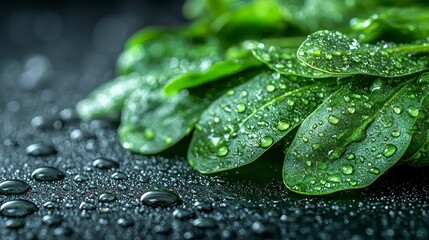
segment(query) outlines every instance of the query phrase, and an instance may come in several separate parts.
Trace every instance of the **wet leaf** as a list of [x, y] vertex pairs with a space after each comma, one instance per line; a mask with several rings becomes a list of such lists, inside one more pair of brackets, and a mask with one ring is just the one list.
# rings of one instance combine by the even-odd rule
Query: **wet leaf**
[[126, 103], [124, 109], [119, 133], [121, 142], [125, 148], [137, 153], [146, 154], [153, 154], [164, 150], [176, 143], [191, 132], [195, 124], [198, 120], [202, 112], [209, 106], [211, 102], [231, 88], [246, 81], [255, 74], [255, 71], [248, 71], [239, 75], [235, 75], [212, 84], [205, 85], [203, 89], [198, 89], [184, 90], [173, 96], [165, 96], [162, 90], [152, 91], [141, 89], [134, 91]]
[[118, 66], [125, 72], [131, 72], [122, 77], [118, 77], [116, 81], [107, 83], [94, 91], [85, 99], [79, 102], [77, 106], [77, 110], [81, 117], [86, 120], [105, 117], [109, 115], [118, 115], [125, 101], [133, 91], [140, 88], [146, 90], [157, 90], [162, 88], [167, 82], [181, 74], [205, 71], [210, 68], [212, 64], [222, 60], [222, 53], [219, 45], [216, 40], [209, 40], [207, 44], [201, 43], [193, 43], [190, 39], [177, 37], [172, 35], [162, 35], [162, 37], [152, 41], [143, 41], [143, 45], [135, 44], [130, 44], [130, 47], [123, 53], [118, 62]]
[[269, 44], [265, 44], [261, 42], [253, 41], [248, 41], [246, 45], [247, 48], [252, 51], [253, 55], [262, 62], [266, 64], [270, 68], [282, 74], [307, 77], [320, 78], [332, 77], [334, 75], [342, 76], [339, 74], [335, 74], [323, 72], [310, 67], [301, 61], [297, 58], [296, 53], [298, 48], [284, 47], [277, 45]]
[[81, 119], [88, 120], [100, 118], [104, 118], [109, 116], [114, 119], [119, 117], [119, 114], [123, 106], [125, 100], [135, 89], [139, 88], [142, 81], [141, 77], [137, 74], [129, 74], [131, 75], [118, 77], [113, 81], [111, 81], [93, 91], [87, 98], [82, 100], [77, 104], [76, 109]]
[[255, 67], [261, 66], [261, 62], [260, 62], [255, 59], [250, 58], [248, 59], [229, 59], [217, 62], [213, 64], [210, 68], [205, 71], [197, 72], [188, 72], [183, 74], [167, 83], [164, 89], [165, 94], [169, 95], [173, 95], [177, 93], [181, 90], [202, 85], [203, 84], [215, 81], [231, 75], [236, 74]]
[[381, 42], [376, 44], [370, 44], [362, 43], [339, 32], [334, 32], [323, 30], [309, 35], [297, 51], [298, 58], [315, 69], [329, 73], [352, 74], [363, 74], [386, 77], [397, 77], [411, 74], [422, 71], [429, 68], [429, 46], [428, 42], [421, 42], [413, 44], [398, 44]]
[[404, 6], [400, 8], [382, 8], [368, 18], [356, 18], [351, 21], [351, 27], [353, 31], [353, 35], [357, 36], [361, 40], [365, 42], [371, 42], [376, 40], [380, 40], [398, 42], [408, 42], [427, 38], [429, 35], [429, 8], [421, 6], [419, 7], [411, 6], [413, 7], [406, 7]]
[[331, 96], [303, 122], [286, 155], [283, 171], [284, 182], [289, 189], [296, 192], [311, 195], [329, 194], [338, 191], [365, 187], [372, 183], [399, 160], [410, 144], [412, 132], [422, 100], [427, 94], [427, 84], [418, 84], [415, 80], [416, 76], [389, 79], [371, 78], [356, 75], [355, 81], [343, 87]]
[[285, 76], [270, 71], [259, 74], [253, 79], [229, 91], [217, 100], [204, 111], [194, 133], [188, 152], [188, 162], [197, 170], [204, 173], [213, 173], [238, 167], [252, 162], [295, 127], [321, 103], [323, 99], [337, 88], [336, 81], [329, 80], [323, 81], [316, 81], [304, 78], [295, 82], [291, 81]]

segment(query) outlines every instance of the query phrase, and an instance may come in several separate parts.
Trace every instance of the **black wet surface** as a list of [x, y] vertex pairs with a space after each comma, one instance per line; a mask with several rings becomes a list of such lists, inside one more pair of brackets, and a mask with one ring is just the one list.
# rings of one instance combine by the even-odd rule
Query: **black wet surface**
[[[179, 15], [181, 2], [175, 1], [161, 1], [157, 3], [112, 1], [95, 8], [88, 3], [70, 2], [60, 6], [47, 4], [14, 6], [0, 10], [0, 135], [0, 187], [5, 186], [9, 192], [0, 191], [0, 239], [49, 239], [53, 238], [92, 239], [235, 239], [279, 238], [303, 239], [429, 239], [429, 185], [428, 168], [417, 169], [405, 166], [397, 166], [368, 189], [321, 197], [307, 197], [288, 192], [281, 181], [282, 154], [269, 153], [256, 163], [227, 173], [209, 176], [201, 175], [188, 166], [185, 157], [187, 142], [182, 142], [171, 150], [155, 156], [143, 156], [128, 153], [119, 144], [114, 124], [104, 121], [79, 122], [71, 110], [75, 103], [97, 86], [114, 76], [114, 62], [127, 36], [140, 27], [150, 24], [176, 24], [183, 20]], [[37, 179], [33, 172], [44, 167], [44, 180]], [[22, 180], [30, 186], [30, 191], [20, 182], [4, 182], [7, 180]]]

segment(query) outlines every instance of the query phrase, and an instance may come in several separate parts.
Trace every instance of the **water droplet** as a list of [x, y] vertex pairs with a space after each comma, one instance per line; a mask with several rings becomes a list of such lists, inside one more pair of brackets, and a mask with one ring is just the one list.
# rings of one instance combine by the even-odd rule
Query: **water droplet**
[[328, 179], [328, 181], [336, 183], [340, 183], [342, 180], [341, 175], [339, 174], [335, 174], [331, 175]]
[[347, 109], [350, 114], [351, 114], [355, 113], [356, 109], [353, 107], [348, 107]]
[[217, 154], [219, 157], [222, 157], [228, 154], [229, 150], [228, 147], [224, 146], [222, 146], [218, 149]]
[[340, 120], [339, 118], [334, 115], [330, 115], [328, 118], [328, 122], [335, 125], [336, 123], [337, 125]]
[[351, 160], [355, 159], [355, 155], [352, 153], [348, 154], [347, 154], [346, 158], [349, 160]]
[[92, 163], [93, 166], [99, 169], [107, 169], [118, 168], [119, 166], [119, 164], [115, 161], [108, 159], [98, 158], [100, 159], [95, 159]]
[[217, 227], [217, 223], [214, 219], [199, 217], [191, 222], [191, 224], [195, 227], [206, 229], [215, 228]]
[[73, 178], [75, 182], [84, 182], [88, 180], [88, 177], [87, 176], [82, 174], [79, 174], [77, 175]]
[[173, 213], [173, 217], [175, 217], [177, 219], [188, 219], [193, 217], [194, 215], [194, 213], [188, 210], [184, 209], [176, 209]]
[[266, 136], [262, 138], [260, 144], [261, 147], [266, 148], [267, 148], [273, 144], [274, 140], [271, 136]]
[[146, 129], [145, 129], [143, 134], [145, 139], [150, 140], [154, 138], [155, 137], [155, 133], [152, 129], [148, 128]]
[[352, 174], [354, 170], [353, 166], [350, 164], [345, 164], [347, 165], [343, 165], [341, 170], [343, 174], [348, 175]]
[[108, 193], [104, 193], [99, 196], [99, 201], [102, 202], [111, 202], [116, 200], [117, 198], [114, 194]]
[[220, 122], [220, 118], [218, 117], [214, 117], [213, 122], [215, 123], [219, 123]]
[[412, 117], [417, 117], [419, 112], [419, 109], [413, 106], [411, 106], [407, 109], [407, 113]]
[[311, 167], [312, 163], [310, 160], [307, 160], [305, 163], [307, 167]]
[[213, 210], [213, 208], [211, 204], [210, 203], [202, 202], [195, 202], [194, 205], [195, 209], [199, 211], [208, 212]]
[[173, 192], [166, 190], [152, 190], [154, 191], [149, 191], [143, 194], [140, 199], [143, 204], [147, 206], [156, 207], [167, 207], [171, 205], [175, 205], [181, 202], [181, 200], [177, 194]]
[[277, 126], [277, 129], [281, 131], [283, 131], [287, 130], [290, 126], [288, 123], [281, 121], [280, 121]]
[[372, 168], [368, 171], [372, 174], [375, 174], [376, 175], [380, 173], [380, 170], [378, 168], [374, 167]]
[[241, 113], [245, 111], [246, 110], [246, 106], [245, 105], [240, 103], [241, 104], [239, 104], [235, 107], [237, 107], [237, 112]]
[[48, 156], [53, 155], [57, 153], [56, 149], [52, 146], [41, 143], [30, 144], [26, 149], [26, 152], [29, 156], [40, 157]]
[[96, 208], [95, 204], [92, 203], [87, 201], [83, 201], [79, 206], [79, 209], [82, 210], [92, 210], [96, 209]]
[[268, 92], [273, 92], [275, 90], [275, 86], [273, 85], [268, 85], [266, 88]]
[[174, 140], [172, 137], [167, 137], [166, 139], [165, 137], [164, 144], [165, 145], [167, 146], [172, 144]]
[[313, 150], [315, 151], [321, 148], [321, 145], [319, 144], [313, 144], [312, 147]]
[[394, 113], [399, 115], [400, 113], [401, 115], [402, 110], [400, 109], [402, 108], [396, 107], [393, 108]]
[[118, 222], [116, 223], [122, 227], [129, 227], [134, 225], [134, 220], [130, 218], [120, 218], [116, 221]]
[[391, 134], [391, 136], [395, 137], [399, 137], [400, 136], [400, 132], [395, 130], [395, 132], [394, 130]]
[[25, 182], [20, 180], [7, 180], [0, 183], [0, 194], [21, 194], [27, 191], [32, 188]]
[[51, 226], [56, 226], [62, 223], [63, 219], [61, 215], [53, 214], [55, 215], [47, 215], [43, 216], [42, 221], [43, 223], [48, 225]]
[[63, 172], [56, 168], [52, 167], [40, 167], [42, 168], [38, 168], [31, 173], [32, 178], [38, 181], [56, 181], [64, 179], [65, 175]]
[[12, 219], [8, 219], [5, 223], [5, 227], [12, 229], [18, 229], [24, 227], [26, 222], [25, 223], [25, 219], [21, 218], [14, 218]]
[[37, 211], [38, 210], [37, 206], [33, 203], [29, 201], [25, 200], [13, 200], [3, 203], [0, 207], [0, 214], [7, 217], [23, 217], [33, 213]]
[[397, 151], [397, 147], [391, 144], [388, 144], [385, 148], [383, 152], [383, 154], [385, 157], [389, 157], [393, 156], [396, 152]]
[[129, 177], [124, 173], [119, 171], [115, 171], [117, 172], [114, 172], [111, 176], [112, 179], [117, 180], [125, 180]]

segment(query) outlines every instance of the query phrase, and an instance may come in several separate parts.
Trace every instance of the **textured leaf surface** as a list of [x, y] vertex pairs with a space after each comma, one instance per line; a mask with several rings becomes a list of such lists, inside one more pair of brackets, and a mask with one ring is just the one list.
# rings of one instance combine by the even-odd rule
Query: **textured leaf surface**
[[246, 81], [256, 73], [249, 71], [238, 76], [232, 76], [223, 81], [207, 85], [203, 88], [186, 91], [185, 90], [173, 96], [165, 96], [162, 90], [154, 91], [149, 91], [144, 89], [140, 89], [134, 92], [127, 102], [124, 109], [119, 134], [123, 146], [131, 151], [146, 154], [153, 154], [164, 150], [177, 142], [190, 133], [201, 114], [210, 104], [211, 102], [231, 88]]
[[181, 90], [193, 87], [199, 86], [206, 83], [212, 82], [237, 73], [242, 72], [250, 68], [256, 67], [261, 65], [261, 63], [255, 59], [241, 59], [225, 60], [214, 63], [208, 70], [199, 72], [191, 72], [185, 73], [167, 83], [164, 89], [165, 94], [170, 95], [176, 94]]
[[336, 81], [329, 80], [323, 81], [315, 81], [305, 78], [295, 82], [291, 81], [285, 76], [270, 71], [259, 74], [253, 79], [229, 91], [206, 109], [196, 127], [188, 152], [188, 159], [191, 165], [200, 172], [207, 173], [217, 172], [241, 166], [252, 162], [295, 127], [321, 103], [323, 99], [337, 88]]
[[416, 84], [414, 76], [404, 78], [384, 79], [377, 78], [372, 83], [360, 75], [353, 83], [343, 87], [331, 96], [313, 113], [303, 122], [286, 155], [283, 172], [284, 181], [287, 187], [295, 192], [313, 195], [327, 194], [342, 190], [366, 187], [373, 182], [383, 173], [397, 162], [404, 153], [411, 141], [412, 129], [416, 121], [422, 99], [427, 93], [427, 85]]
[[144, 45], [135, 45], [131, 44], [129, 49], [124, 52], [118, 62], [118, 65], [122, 68], [124, 72], [132, 72], [123, 77], [118, 77], [116, 81], [108, 83], [98, 88], [85, 99], [78, 103], [77, 110], [81, 117], [86, 120], [104, 117], [108, 115], [119, 115], [124, 103], [134, 89], [157, 90], [161, 88], [170, 80], [184, 73], [205, 71], [210, 68], [212, 64], [222, 59], [221, 56], [220, 47], [216, 41], [211, 41], [207, 44], [195, 44], [188, 39], [168, 35], [164, 35], [155, 41], [144, 42]]
[[82, 100], [77, 104], [76, 109], [81, 119], [86, 120], [101, 118], [111, 115], [113, 118], [117, 118], [120, 112], [127, 97], [137, 88], [139, 88], [142, 81], [141, 77], [137, 74], [131, 74], [127, 76], [118, 77], [113, 81], [109, 82], [93, 91], [86, 99]]
[[339, 32], [334, 32], [323, 30], [309, 35], [297, 51], [298, 58], [310, 66], [321, 71], [331, 73], [354, 74], [363, 74], [386, 77], [398, 77], [422, 71], [429, 68], [429, 44], [424, 42], [407, 45], [402, 45], [390, 43], [366, 44], [351, 38]]
[[384, 39], [385, 41], [404, 42], [414, 41], [427, 38], [429, 35], [429, 8], [420, 6], [422, 7], [410, 7], [392, 8], [382, 9], [368, 18], [354, 19], [350, 22], [355, 35], [359, 37], [360, 40], [367, 42]]
[[277, 46], [272, 44], [265, 44], [261, 42], [249, 41], [246, 45], [248, 49], [250, 49], [256, 58], [267, 65], [270, 68], [282, 74], [300, 76], [318, 78], [322, 78], [331, 77], [334, 75], [341, 75], [323, 72], [310, 67], [297, 58], [296, 54], [298, 48], [294, 48]]

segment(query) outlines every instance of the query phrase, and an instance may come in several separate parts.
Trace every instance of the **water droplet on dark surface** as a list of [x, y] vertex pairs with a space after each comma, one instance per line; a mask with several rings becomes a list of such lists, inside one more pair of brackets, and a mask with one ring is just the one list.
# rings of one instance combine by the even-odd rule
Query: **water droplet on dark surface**
[[177, 219], [188, 219], [193, 217], [194, 215], [195, 214], [191, 211], [184, 209], [176, 209], [173, 213], [173, 217], [175, 217]]
[[114, 194], [108, 193], [104, 193], [99, 196], [99, 201], [102, 202], [111, 202], [116, 200], [117, 198]]
[[42, 167], [33, 171], [31, 177], [32, 175], [32, 178], [38, 181], [56, 181], [64, 179], [65, 175], [63, 172], [56, 168], [52, 167]]
[[57, 153], [56, 149], [53, 146], [42, 143], [37, 143], [29, 145], [26, 149], [26, 151], [29, 156], [40, 157], [53, 155]]
[[26, 222], [25, 223], [25, 219], [21, 218], [15, 218], [13, 219], [8, 219], [5, 223], [5, 227], [12, 229], [18, 229], [24, 227]]
[[78, 120], [78, 118], [76, 112], [75, 113], [74, 109], [67, 108], [60, 111], [59, 114], [60, 119], [64, 122], [71, 122], [77, 120]]
[[114, 172], [111, 176], [112, 179], [119, 180], [125, 180], [129, 177], [124, 173], [119, 171], [115, 171], [117, 172]]
[[20, 180], [7, 180], [0, 183], [0, 194], [21, 194], [27, 191], [32, 188], [25, 182]]
[[43, 130], [47, 130], [58, 129], [62, 128], [63, 124], [60, 120], [51, 118], [49, 118], [42, 116], [37, 116], [33, 118], [30, 123], [31, 125], [34, 129]]
[[172, 231], [171, 227], [164, 225], [156, 225], [153, 229], [153, 231], [157, 234], [167, 234], [171, 232]]
[[82, 140], [94, 138], [94, 135], [93, 135], [88, 132], [84, 131], [80, 129], [74, 129], [70, 134], [70, 139], [74, 141], [82, 141]]
[[55, 202], [49, 201], [47, 203], [46, 201], [43, 205], [45, 208], [50, 209], [58, 208], [59, 206], [59, 204]]
[[54, 235], [57, 236], [69, 236], [73, 234], [73, 229], [69, 227], [65, 226], [61, 226], [54, 229]]
[[156, 207], [166, 207], [168, 206], [177, 204], [181, 202], [181, 200], [177, 194], [173, 192], [166, 190], [152, 190], [154, 191], [149, 191], [143, 194], [140, 199], [143, 204], [147, 206]]
[[25, 200], [12, 200], [4, 203], [0, 206], [0, 214], [4, 216], [11, 217], [23, 217], [33, 213], [37, 211], [38, 210], [37, 206], [33, 203], [29, 201]]
[[120, 218], [117, 220], [117, 224], [123, 227], [129, 227], [134, 225], [134, 220], [130, 218]]
[[194, 205], [195, 209], [199, 211], [208, 212], [213, 210], [213, 208], [211, 204], [204, 202], [195, 202]]
[[47, 215], [43, 216], [42, 221], [45, 224], [51, 226], [55, 226], [60, 224], [63, 220], [62, 216], [60, 215], [54, 214], [56, 215]]
[[216, 228], [218, 226], [216, 221], [214, 219], [199, 217], [191, 222], [193, 226], [200, 228], [208, 229], [209, 228]]
[[79, 209], [84, 210], [94, 210], [96, 208], [95, 204], [94, 204], [90, 202], [84, 201], [83, 203], [82, 201], [79, 207]]
[[119, 166], [119, 164], [115, 161], [108, 159], [99, 158], [95, 160], [92, 163], [93, 166], [99, 169], [107, 169], [118, 168]]
[[79, 174], [77, 175], [73, 178], [75, 182], [84, 182], [88, 180], [88, 177], [87, 176], [82, 174]]

